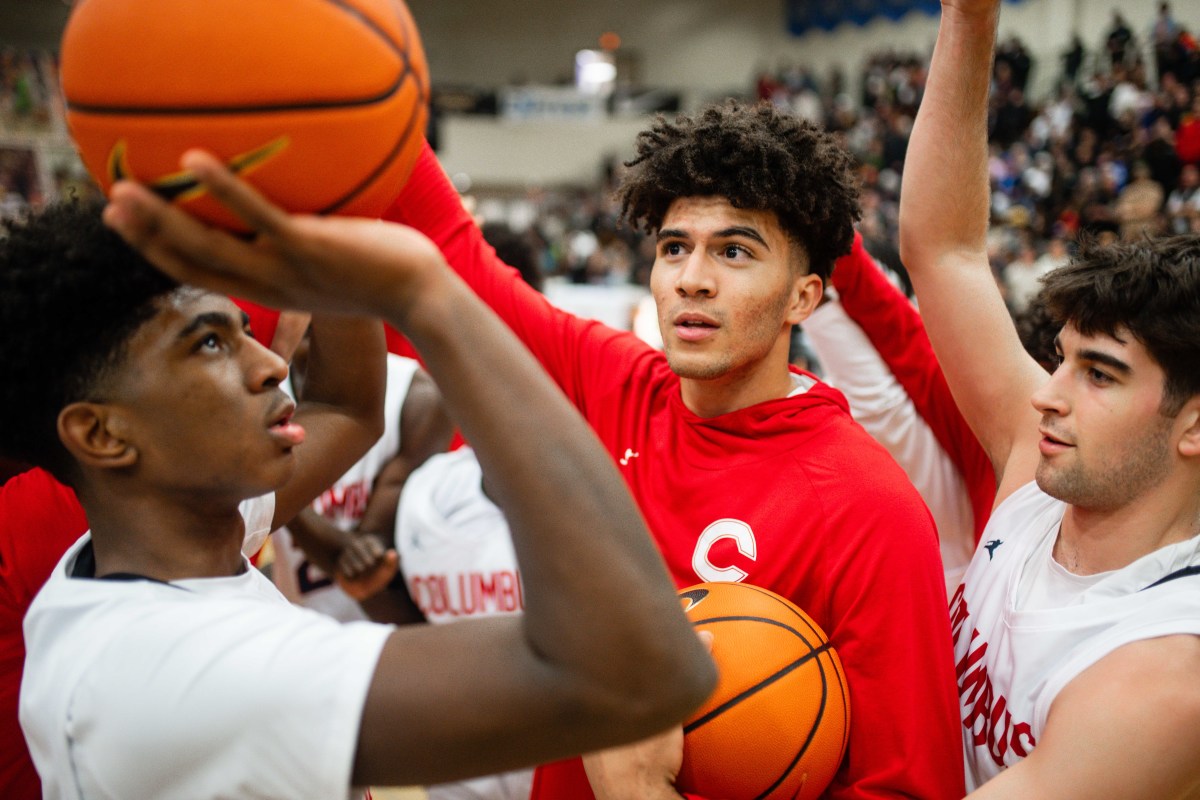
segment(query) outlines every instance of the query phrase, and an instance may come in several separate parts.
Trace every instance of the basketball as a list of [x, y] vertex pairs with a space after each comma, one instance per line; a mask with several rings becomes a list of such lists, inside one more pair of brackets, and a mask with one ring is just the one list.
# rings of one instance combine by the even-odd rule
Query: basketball
[[738, 583], [703, 583], [678, 593], [693, 627], [713, 633], [712, 654], [719, 673], [717, 690], [684, 725], [685, 742], [682, 768], [676, 781], [676, 789], [728, 800], [776, 799], [805, 800], [821, 796], [840, 766], [847, 745], [850, 709], [844, 674], [838, 657], [821, 629], [805, 613], [783, 597], [759, 587]]
[[379, 216], [403, 186], [424, 140], [429, 90], [426, 60], [414, 22], [402, 0], [81, 0], [71, 12], [61, 43], [61, 82], [68, 128], [83, 163], [105, 192], [120, 177], [135, 178], [206, 221], [235, 229], [244, 227], [179, 167], [179, 158], [189, 147], [209, 150], [274, 202], [292, 212]]

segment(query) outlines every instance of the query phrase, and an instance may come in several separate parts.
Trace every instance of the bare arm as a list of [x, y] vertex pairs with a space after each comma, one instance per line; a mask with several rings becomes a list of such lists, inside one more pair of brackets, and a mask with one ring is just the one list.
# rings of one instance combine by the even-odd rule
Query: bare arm
[[383, 408], [386, 367], [383, 327], [377, 320], [314, 314], [311, 325], [311, 341], [303, 395], [294, 418], [306, 431], [305, 445], [296, 450], [296, 468], [288, 482], [276, 492], [275, 527], [284, 525], [341, 476], [365, 453], [383, 433]]
[[489, 477], [489, 491], [508, 518], [524, 582], [527, 613], [519, 617], [399, 629], [392, 633], [378, 662], [363, 711], [353, 775], [356, 784], [429, 783], [550, 760], [648, 736], [677, 723], [701, 702], [715, 684], [714, 666], [681, 611], [673, 585], [616, 468], [584, 422], [512, 334], [446, 266], [435, 246], [413, 230], [376, 221], [289, 216], [265, 202], [212, 158], [190, 153], [184, 164], [259, 234], [253, 245], [209, 228], [135, 184], [115, 186], [104, 218], [157, 265], [180, 280], [273, 305], [333, 313], [384, 316], [414, 342]]
[[1122, 647], [1093, 665], [1064, 688], [1052, 706], [1042, 738], [1029, 756], [970, 794], [970, 800], [1014, 800], [1037, 797], [1041, 800], [1081, 800], [1117, 796], [1130, 800], [1180, 800], [1200, 796], [1200, 691], [1194, 678], [1200, 668], [1200, 637], [1183, 635], [1142, 641]]
[[1037, 416], [1028, 399], [1046, 376], [1024, 350], [991, 273], [986, 247], [990, 200], [987, 166], [987, 99], [1000, 0], [944, 0], [940, 25], [925, 95], [915, 124], [906, 160], [900, 207], [900, 242], [903, 260], [909, 270], [929, 336], [958, 405], [991, 460], [999, 481], [998, 502], [1032, 477], [1036, 463]]
[[378, 534], [386, 541], [390, 540], [395, 527], [396, 511], [402, 489], [410, 474], [434, 454], [446, 451], [454, 434], [454, 424], [447, 411], [439, 389], [427, 372], [419, 368], [414, 374], [401, 411], [400, 428], [400, 449], [396, 456], [381, 470], [375, 481], [368, 504], [357, 529]]

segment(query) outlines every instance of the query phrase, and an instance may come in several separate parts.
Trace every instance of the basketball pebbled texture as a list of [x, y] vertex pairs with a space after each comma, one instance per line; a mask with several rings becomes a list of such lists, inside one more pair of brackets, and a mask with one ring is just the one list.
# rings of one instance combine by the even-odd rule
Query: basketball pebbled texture
[[840, 660], [821, 629], [802, 611], [780, 595], [748, 584], [706, 583], [679, 592], [686, 613], [695, 628], [713, 633], [713, 655], [720, 675], [715, 693], [684, 723], [685, 745], [683, 765], [675, 785], [681, 790], [729, 800], [819, 798], [839, 768], [848, 742], [849, 698]]
[[378, 216], [398, 193], [420, 151], [425, 132], [429, 86], [425, 56], [412, 17], [401, 0], [81, 0], [69, 16], [61, 46], [61, 78], [69, 129], [85, 166], [106, 192], [118, 177], [136, 177], [206, 220], [238, 229], [239, 223], [180, 171], [179, 158], [190, 147], [210, 149], [274, 201], [293, 212]]

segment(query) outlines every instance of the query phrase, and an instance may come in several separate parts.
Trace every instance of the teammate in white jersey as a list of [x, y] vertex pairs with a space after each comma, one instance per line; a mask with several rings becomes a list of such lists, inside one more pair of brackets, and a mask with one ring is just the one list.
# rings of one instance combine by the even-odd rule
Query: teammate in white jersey
[[[616, 469], [584, 423], [504, 326], [453, 276], [430, 241], [409, 229], [372, 220], [289, 216], [266, 201], [212, 156], [191, 152], [180, 164], [254, 232], [253, 242], [210, 228], [142, 186], [121, 181], [113, 189], [103, 219], [182, 286], [163, 276], [98, 224], [100, 209], [57, 209], [16, 227], [0, 246], [0, 452], [50, 469], [76, 489], [92, 533], [66, 556], [26, 617], [30, 700], [22, 699], [21, 720], [49, 798], [180, 797], [332, 798], [349, 795], [352, 786], [425, 783], [520, 766], [643, 737], [676, 725], [716, 684], [712, 663], [681, 610], [672, 584]], [[453, 626], [344, 625], [288, 603], [243, 557], [243, 501], [273, 492], [308, 500], [346, 470], [382, 430], [383, 335], [376, 316], [385, 316], [419, 347], [452, 412], [494, 476], [495, 495], [508, 514], [526, 582], [526, 614]], [[328, 445], [313, 453], [280, 385], [287, 363], [248, 336], [238, 308], [217, 290], [265, 304], [335, 315], [342, 344], [313, 357], [339, 359], [336, 379], [327, 373], [308, 416], [310, 441]], [[38, 684], [39, 665], [54, 665], [57, 685]]]
[[[344, 621], [368, 619], [359, 602], [387, 584], [396, 571], [396, 556], [385, 549], [394, 529], [398, 497], [411, 471], [433, 454], [446, 449], [454, 430], [435, 385], [414, 359], [388, 354], [384, 409], [384, 433], [369, 451], [306, 509], [273, 534], [275, 558], [272, 569], [273, 580], [287, 599]], [[292, 361], [292, 389], [301, 388], [307, 348], [300, 348]]]
[[1200, 528], [1200, 236], [1146, 240], [1105, 248], [1085, 246], [1071, 264], [1046, 276], [1042, 297], [1061, 328], [1057, 341], [1059, 364], [1050, 377], [1024, 352], [995, 284], [985, 251], [989, 209], [986, 133], [988, 90], [1000, 0], [946, 0], [927, 87], [910, 144], [901, 202], [901, 247], [932, 342], [956, 398], [995, 467], [999, 482], [997, 505], [952, 606], [968, 783], [973, 798], [1200, 798]]

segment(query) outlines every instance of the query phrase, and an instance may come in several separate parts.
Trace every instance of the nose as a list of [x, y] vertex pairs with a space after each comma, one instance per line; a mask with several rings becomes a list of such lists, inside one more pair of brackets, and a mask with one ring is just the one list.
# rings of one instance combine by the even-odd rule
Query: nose
[[288, 363], [284, 358], [255, 339], [247, 339], [246, 351], [249, 362], [247, 369], [247, 379], [252, 389], [259, 391], [277, 387], [286, 379], [289, 373]]
[[712, 296], [716, 294], [715, 274], [709, 259], [703, 249], [698, 247], [692, 252], [681, 266], [676, 276], [676, 292], [683, 297], [699, 295]]
[[1044, 416], [1049, 415], [1065, 415], [1069, 409], [1069, 404], [1063, 390], [1062, 384], [1066, 379], [1067, 367], [1061, 364], [1031, 396], [1031, 403], [1036, 410]]

